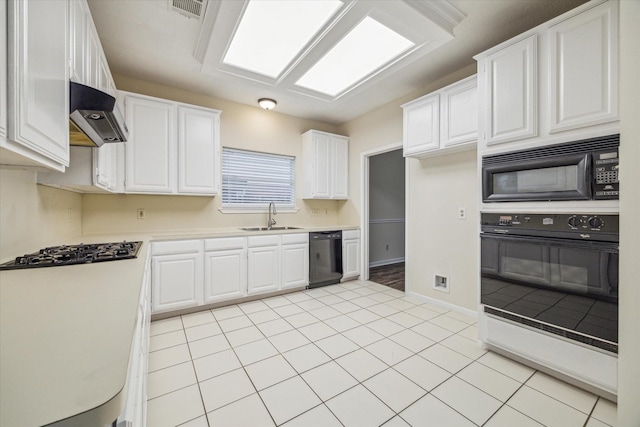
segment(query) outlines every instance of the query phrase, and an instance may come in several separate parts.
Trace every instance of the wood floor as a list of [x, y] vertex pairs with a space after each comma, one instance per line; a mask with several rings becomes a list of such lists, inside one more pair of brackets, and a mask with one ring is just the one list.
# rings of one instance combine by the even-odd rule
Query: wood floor
[[404, 291], [405, 289], [405, 262], [370, 268], [369, 280], [389, 287], [397, 290]]

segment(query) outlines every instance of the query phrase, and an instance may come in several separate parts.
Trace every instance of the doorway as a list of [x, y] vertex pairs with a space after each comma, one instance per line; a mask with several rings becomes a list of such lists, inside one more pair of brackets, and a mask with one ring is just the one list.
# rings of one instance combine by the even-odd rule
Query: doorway
[[404, 279], [405, 239], [405, 162], [400, 144], [389, 145], [363, 154], [363, 216], [362, 220], [363, 230], [363, 278], [403, 291], [405, 287]]

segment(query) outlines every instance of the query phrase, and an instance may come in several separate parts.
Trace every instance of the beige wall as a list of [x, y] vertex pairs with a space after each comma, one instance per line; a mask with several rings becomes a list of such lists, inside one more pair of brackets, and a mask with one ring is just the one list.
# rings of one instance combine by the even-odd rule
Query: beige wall
[[[303, 163], [300, 159], [301, 151], [301, 134], [310, 129], [314, 129], [336, 133], [336, 127], [327, 124], [298, 118], [193, 93], [170, 87], [119, 76], [115, 76], [117, 87], [122, 90], [168, 99], [221, 110], [221, 145], [236, 148], [295, 156], [297, 183], [296, 188], [298, 213], [279, 213], [276, 219], [279, 225], [333, 225], [338, 223], [338, 201], [307, 201], [299, 198], [302, 192]], [[131, 195], [84, 195], [83, 200], [83, 233], [153, 230], [199, 229], [217, 227], [253, 226], [267, 224], [267, 214], [224, 214], [220, 212], [221, 197], [161, 196]], [[141, 220], [136, 218], [137, 208], [145, 208], [147, 218]], [[310, 213], [313, 208], [321, 213], [315, 216]]]
[[36, 172], [16, 169], [8, 169], [0, 168], [0, 262], [8, 261], [19, 255], [32, 252], [46, 246], [57, 245], [62, 241], [66, 242], [75, 237], [79, 237], [81, 230], [81, 194], [36, 185]]
[[621, 80], [620, 87], [624, 89], [620, 92], [621, 134], [621, 147], [620, 151], [621, 181], [620, 217], [621, 221], [620, 262], [619, 328], [618, 403], [618, 426], [640, 426], [640, 420], [640, 324], [640, 282], [638, 278], [638, 261], [640, 257], [640, 228], [637, 223], [640, 216], [640, 145], [640, 56], [640, 28], [638, 24], [640, 17], [640, 1], [627, 1], [620, 1], [621, 49]]
[[[478, 230], [479, 218], [477, 200], [477, 167], [476, 150], [432, 158], [409, 161], [407, 227], [410, 231], [407, 235], [407, 271], [406, 280], [407, 290], [475, 311], [478, 305]], [[442, 292], [433, 288], [436, 275], [447, 277], [449, 286], [449, 293]], [[458, 208], [466, 208], [466, 220], [458, 219]]]
[[[411, 231], [407, 234], [406, 258], [406, 289], [472, 310], [477, 310], [477, 261], [478, 257], [477, 236], [477, 194], [476, 152], [475, 150], [426, 160], [406, 159], [409, 179], [406, 190], [408, 209], [406, 213], [406, 229]], [[472, 65], [432, 83], [409, 95], [385, 105], [342, 126], [339, 130], [350, 137], [350, 199], [339, 206], [339, 221], [343, 223], [360, 223], [361, 205], [362, 153], [402, 141], [402, 104], [474, 74], [477, 66]], [[433, 274], [445, 275], [449, 277], [451, 288], [450, 294], [432, 290]], [[455, 217], [458, 207], [467, 207], [468, 219], [462, 222]], [[457, 241], [465, 245], [461, 250], [458, 245]]]

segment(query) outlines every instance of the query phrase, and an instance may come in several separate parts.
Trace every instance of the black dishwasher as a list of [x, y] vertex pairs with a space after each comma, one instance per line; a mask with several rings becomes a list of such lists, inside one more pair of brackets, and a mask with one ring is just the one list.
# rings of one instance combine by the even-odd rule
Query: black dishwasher
[[309, 284], [308, 288], [314, 288], [339, 283], [342, 277], [342, 231], [327, 231], [323, 232], [313, 232], [309, 233], [309, 239], [310, 243], [309, 250]]

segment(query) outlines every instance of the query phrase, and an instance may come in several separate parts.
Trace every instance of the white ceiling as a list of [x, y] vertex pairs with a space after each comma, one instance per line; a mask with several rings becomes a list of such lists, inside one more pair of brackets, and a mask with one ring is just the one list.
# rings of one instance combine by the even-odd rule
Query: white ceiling
[[[90, 7], [110, 68], [114, 74], [140, 79], [253, 106], [257, 105], [257, 98], [268, 97], [277, 99], [277, 112], [339, 125], [400, 97], [417, 90], [433, 81], [473, 63], [472, 56], [581, 4], [584, 0], [449, 0], [461, 15], [453, 16], [442, 0], [413, 0], [405, 2], [400, 0], [356, 0], [350, 9], [359, 13], [371, 9], [375, 13], [388, 15], [407, 31], [421, 34], [425, 40], [432, 39], [434, 34], [454, 33], [451, 41], [441, 38], [392, 64], [384, 71], [336, 99], [319, 96], [293, 88], [291, 81], [322, 55], [322, 51], [310, 49], [296, 64], [282, 79], [264, 79], [220, 67], [221, 57], [242, 9], [243, 0], [210, 0], [203, 20], [191, 19], [171, 10], [168, 0], [88, 0]], [[348, 27], [347, 23], [337, 22], [334, 26], [338, 32], [317, 41], [316, 45], [331, 46]], [[449, 12], [447, 20], [438, 11]], [[355, 22], [360, 18], [353, 16], [351, 20]]]

